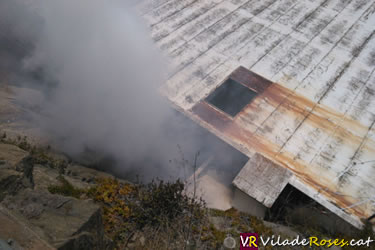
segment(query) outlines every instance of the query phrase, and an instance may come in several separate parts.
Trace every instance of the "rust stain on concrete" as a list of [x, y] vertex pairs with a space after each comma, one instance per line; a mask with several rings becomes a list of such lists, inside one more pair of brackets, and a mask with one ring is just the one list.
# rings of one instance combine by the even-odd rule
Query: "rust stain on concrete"
[[[204, 101], [204, 100], [196, 104], [191, 111], [192, 115], [199, 121], [203, 121], [205, 126], [209, 126], [214, 133], [230, 139], [235, 145], [239, 145], [251, 151], [260, 153], [281, 166], [291, 170], [301, 181], [327, 197], [330, 202], [341, 208], [348, 208], [345, 212], [351, 213], [361, 218], [370, 216], [359, 206], [349, 208], [357, 200], [352, 197], [338, 194], [338, 187], [332, 181], [332, 176], [328, 173], [317, 172], [314, 166], [306, 162], [296, 159], [294, 155], [287, 152], [279, 153], [280, 147], [266, 138], [267, 134], [275, 133], [272, 128], [262, 130], [265, 134], [261, 135], [248, 129], [245, 124], [239, 122], [240, 118], [245, 114], [251, 114], [253, 110], [257, 111], [253, 104], [261, 98], [276, 109], [282, 107], [285, 115], [296, 120], [302, 120], [301, 123], [306, 122], [330, 135], [334, 133], [343, 138], [345, 144], [356, 147], [362, 142], [363, 138], [340, 126], [344, 122], [345, 126], [359, 130], [366, 131], [368, 127], [337, 112], [329, 108], [314, 102], [276, 83], [272, 83], [253, 73], [249, 74], [242, 68], [236, 70], [233, 74], [229, 76], [251, 89], [256, 91], [260, 94], [237, 115], [234, 119]], [[248, 124], [253, 126], [249, 120]], [[375, 149], [370, 148], [374, 153]]]

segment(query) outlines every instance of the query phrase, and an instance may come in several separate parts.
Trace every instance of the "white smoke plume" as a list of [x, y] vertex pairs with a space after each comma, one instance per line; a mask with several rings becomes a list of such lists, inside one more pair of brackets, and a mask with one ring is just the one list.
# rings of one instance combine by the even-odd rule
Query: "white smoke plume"
[[106, 1], [100, 0], [52, 0], [48, 1], [6, 0], [0, 4], [1, 26], [11, 30], [13, 40], [22, 42], [21, 49], [25, 49], [23, 56], [15, 59], [18, 68], [22, 69], [23, 73], [39, 72], [43, 75], [35, 80], [27, 78], [21, 82], [28, 84], [34, 82], [36, 87], [45, 86], [46, 100], [41, 109], [42, 116], [38, 117], [38, 125], [65, 151], [72, 154], [78, 154], [88, 149], [113, 156], [117, 161], [125, 163], [129, 166], [139, 164], [163, 163], [177, 151], [176, 144], [171, 144], [167, 139], [168, 131], [164, 131], [170, 119], [174, 114], [158, 93], [157, 87], [165, 81], [167, 64], [161, 54], [154, 46], [148, 34], [147, 27], [130, 6], [119, 1], [113, 0]]
[[[11, 79], [10, 82], [40, 89], [45, 95], [45, 99], [33, 121], [55, 145], [72, 156], [76, 156], [88, 151], [95, 155], [110, 156], [116, 163], [113, 170], [124, 177], [130, 171], [135, 170], [145, 178], [160, 177], [185, 177], [191, 175], [180, 165], [190, 166], [184, 160], [194, 161], [194, 154], [201, 150], [200, 159], [206, 158], [203, 153], [213, 151], [217, 153], [218, 162], [224, 167], [229, 167], [237, 160], [225, 154], [226, 150], [208, 141], [207, 135], [173, 111], [158, 92], [159, 85], [164, 83], [167, 73], [167, 61], [155, 47], [149, 35], [148, 27], [130, 5], [117, 0], [0, 0], [0, 72], [7, 72]], [[177, 160], [183, 164], [176, 164], [174, 160]], [[186, 176], [181, 176], [182, 171]]]

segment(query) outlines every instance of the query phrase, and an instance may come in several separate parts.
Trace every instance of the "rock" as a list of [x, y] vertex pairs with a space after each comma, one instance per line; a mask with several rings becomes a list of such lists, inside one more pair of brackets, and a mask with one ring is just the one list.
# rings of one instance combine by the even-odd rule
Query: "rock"
[[94, 245], [95, 240], [94, 238], [95, 236], [89, 233], [85, 232], [84, 232], [67, 239], [67, 240], [63, 245], [58, 247], [58, 249], [62, 250], [79, 249], [98, 249], [97, 246]]
[[[35, 90], [13, 86], [6, 84], [2, 84], [0, 81], [0, 126], [1, 136], [5, 131], [8, 138], [16, 139], [19, 136], [23, 137], [27, 136], [29, 142], [33, 144], [43, 145], [47, 144], [47, 138], [43, 137], [41, 131], [40, 127], [35, 126], [35, 123], [30, 123], [30, 117], [35, 114], [33, 110], [39, 103], [38, 99], [41, 94], [40, 92]], [[22, 100], [26, 100], [28, 103], [20, 103], [21, 98], [15, 98], [15, 96], [22, 96]]]
[[0, 200], [1, 202], [4, 198], [4, 197], [10, 194], [14, 194], [24, 186], [22, 184], [23, 174], [10, 168], [11, 167], [0, 167]]
[[22, 250], [25, 249], [21, 247], [18, 242], [13, 240], [14, 239], [8, 239], [7, 241], [8, 245], [10, 245], [12, 249], [13, 250]]
[[3, 200], [6, 195], [12, 195], [16, 193], [21, 189], [34, 186], [33, 177], [33, 166], [31, 160], [31, 158], [28, 153], [13, 145], [8, 144], [0, 143], [0, 156], [2, 160], [2, 164], [0, 164], [0, 201]]
[[19, 162], [16, 166], [16, 170], [22, 172], [23, 172], [23, 176], [22, 181], [24, 187], [27, 187], [34, 188], [33, 171], [33, 160], [31, 156], [27, 156], [23, 158], [21, 162]]
[[114, 177], [110, 174], [109, 174], [79, 165], [75, 164], [70, 164], [72, 165], [68, 165], [66, 169], [66, 173], [73, 179], [75, 179], [81, 182], [89, 183], [98, 178], [106, 178], [110, 177], [112, 178]]
[[[34, 164], [33, 158], [26, 152], [14, 145], [0, 143], [0, 238], [4, 239], [13, 238], [12, 249], [81, 249], [113, 249], [113, 242], [105, 236], [101, 216], [101, 208], [91, 200], [83, 200], [49, 193], [48, 188], [52, 185], [62, 185], [57, 177], [61, 176], [76, 188], [86, 189], [94, 185], [97, 178], [112, 177], [111, 175], [77, 165], [68, 165], [66, 173], [70, 175], [65, 175], [57, 168], [53, 168], [39, 164]], [[60, 158], [65, 161], [64, 156]]]
[[67, 239], [66, 241], [63, 245], [56, 247], [60, 250], [67, 250], [76, 249], [78, 250], [83, 249], [81, 250], [88, 249], [86, 250], [93, 249], [103, 250], [112, 249], [114, 248], [112, 241], [105, 237], [104, 236], [103, 241], [101, 245], [97, 245], [97, 242], [96, 235], [91, 233], [85, 232], [84, 232]]
[[7, 196], [1, 204], [14, 213], [21, 220], [26, 220], [30, 228], [41, 238], [57, 249], [105, 249], [110, 245], [104, 236], [101, 216], [100, 207], [90, 200], [78, 200], [70, 197], [66, 197], [58, 195], [54, 195], [42, 190], [36, 190], [26, 189], [19, 192], [14, 196]]
[[13, 250], [9, 244], [5, 241], [1, 239], [0, 240], [0, 250]]
[[[39, 164], [35, 164], [33, 171], [33, 176], [35, 185], [35, 189], [40, 190], [48, 190], [48, 187], [52, 185], [61, 185], [61, 182], [56, 179], [60, 176], [62, 176], [70, 183], [75, 187], [81, 189], [87, 189], [91, 187], [95, 184], [95, 179], [102, 177], [112, 177], [111, 175], [103, 173], [95, 173], [99, 171], [97, 171], [77, 165], [73, 166], [68, 165], [66, 169], [75, 169], [74, 172], [71, 170], [64, 172], [67, 174], [60, 174], [59, 169], [48, 168]], [[82, 180], [82, 176], [88, 176], [84, 177], [85, 181]], [[75, 173], [75, 175], [71, 174]], [[79, 169], [79, 171], [76, 170]]]
[[48, 168], [43, 166], [39, 164], [35, 164], [33, 170], [33, 177], [35, 185], [35, 187], [34, 185], [35, 190], [48, 190], [48, 187], [52, 185], [61, 185], [61, 182], [56, 178], [60, 175], [59, 174], [57, 169]]
[[12, 238], [12, 244], [8, 240], [7, 244], [10, 245], [12, 250], [21, 250], [25, 249], [36, 250], [50, 250], [55, 249], [43, 240], [32, 230], [22, 221], [22, 218], [18, 217], [13, 214], [6, 208], [0, 205], [0, 219], [1, 223], [0, 232], [0, 238], [5, 239]]
[[41, 104], [43, 106], [44, 96], [42, 92], [35, 89], [25, 87], [11, 86], [10, 87], [12, 92], [17, 96], [17, 100], [16, 105], [25, 108], [32, 110], [30, 109], [40, 108]]
[[2, 165], [6, 163], [10, 164], [11, 167], [15, 167], [16, 165], [20, 164], [25, 157], [29, 155], [29, 153], [25, 151], [14, 145], [2, 143], [0, 143], [0, 159], [3, 163]]

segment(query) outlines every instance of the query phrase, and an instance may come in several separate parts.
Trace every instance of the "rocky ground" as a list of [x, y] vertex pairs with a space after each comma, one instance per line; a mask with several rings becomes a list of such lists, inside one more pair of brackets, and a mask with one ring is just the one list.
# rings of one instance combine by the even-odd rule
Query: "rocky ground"
[[[0, 220], [2, 225], [0, 229], [0, 238], [9, 239], [15, 244], [25, 249], [110, 249], [111, 241], [106, 238], [103, 230], [100, 206], [90, 199], [80, 199], [51, 193], [48, 188], [54, 185], [61, 185], [57, 177], [61, 175], [61, 170], [50, 166], [51, 162], [46, 161], [47, 165], [43, 164], [37, 164], [35, 159], [26, 151], [12, 144], [0, 143]], [[65, 170], [68, 174], [62, 176], [77, 188], [87, 188], [91, 185], [90, 180], [108, 175], [77, 165], [68, 165]]]

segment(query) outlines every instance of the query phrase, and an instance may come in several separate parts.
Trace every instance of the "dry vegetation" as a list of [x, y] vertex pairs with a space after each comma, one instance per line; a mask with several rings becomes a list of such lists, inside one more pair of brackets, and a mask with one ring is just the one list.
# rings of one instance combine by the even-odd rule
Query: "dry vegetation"
[[[224, 239], [229, 235], [237, 239], [240, 232], [251, 232], [255, 231], [270, 236], [274, 233], [263, 224], [263, 220], [241, 213], [234, 209], [223, 211], [206, 208], [203, 201], [190, 198], [184, 192], [184, 184], [179, 180], [172, 182], [154, 181], [148, 184], [142, 184], [134, 185], [110, 178], [98, 179], [95, 186], [87, 190], [78, 190], [61, 177], [61, 186], [51, 186], [49, 190], [54, 193], [70, 196], [85, 198], [90, 197], [102, 205], [103, 221], [105, 232], [115, 243], [117, 249], [219, 249], [223, 247]], [[222, 229], [212, 222], [219, 217], [227, 226]]]

